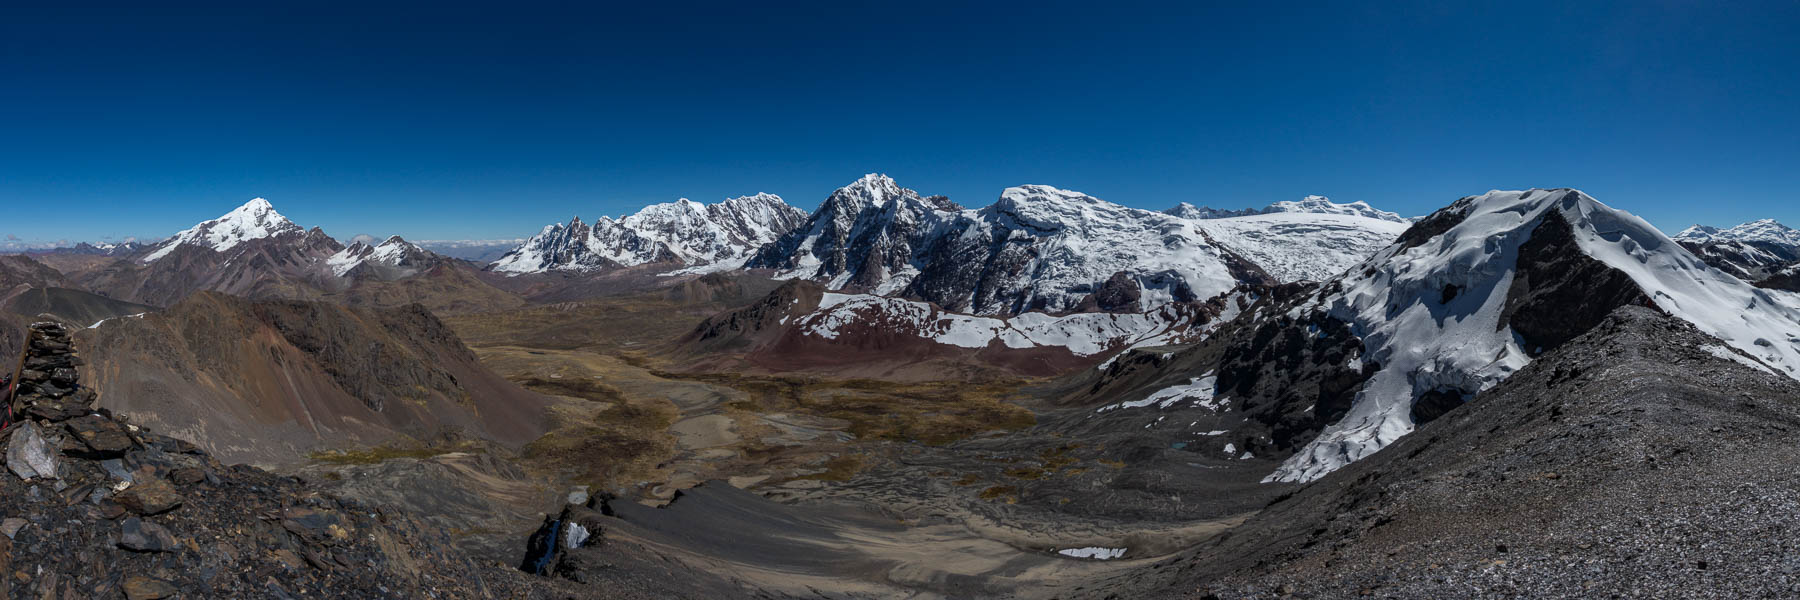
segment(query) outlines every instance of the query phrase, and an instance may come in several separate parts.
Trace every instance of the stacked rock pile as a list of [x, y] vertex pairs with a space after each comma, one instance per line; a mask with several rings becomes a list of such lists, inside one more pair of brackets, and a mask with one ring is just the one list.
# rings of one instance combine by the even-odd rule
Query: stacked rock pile
[[10, 421], [18, 421], [35, 412], [44, 416], [85, 414], [91, 408], [95, 398], [94, 392], [79, 385], [77, 368], [84, 363], [75, 350], [67, 326], [54, 322], [38, 322], [30, 325], [18, 376], [19, 380], [11, 406], [13, 412], [7, 415]]

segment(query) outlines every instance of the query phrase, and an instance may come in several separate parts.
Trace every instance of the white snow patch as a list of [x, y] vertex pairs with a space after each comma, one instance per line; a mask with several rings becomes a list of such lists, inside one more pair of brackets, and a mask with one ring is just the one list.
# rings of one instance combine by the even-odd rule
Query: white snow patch
[[1188, 401], [1198, 406], [1216, 410], [1221, 406], [1215, 401], [1217, 377], [1210, 372], [1202, 376], [1190, 379], [1189, 383], [1173, 386], [1154, 392], [1149, 396], [1141, 400], [1117, 403], [1101, 407], [1095, 411], [1101, 413], [1119, 409], [1139, 408], [1157, 404], [1159, 409], [1166, 409], [1182, 401]]
[[1127, 548], [1082, 547], [1059, 550], [1058, 554], [1069, 557], [1102, 560], [1110, 560], [1120, 558], [1126, 553]]
[[1730, 360], [1768, 374], [1773, 375], [1777, 373], [1767, 366], [1740, 354], [1725, 346], [1708, 344], [1701, 346], [1701, 350], [1705, 351], [1719, 358]]

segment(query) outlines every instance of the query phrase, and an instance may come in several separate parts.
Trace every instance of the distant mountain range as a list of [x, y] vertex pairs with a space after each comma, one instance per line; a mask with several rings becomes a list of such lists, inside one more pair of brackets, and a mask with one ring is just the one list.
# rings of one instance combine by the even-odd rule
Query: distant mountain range
[[697, 272], [727, 270], [741, 267], [752, 252], [793, 228], [804, 216], [804, 212], [785, 203], [780, 197], [770, 194], [758, 194], [706, 205], [683, 199], [676, 202], [651, 205], [634, 214], [617, 219], [602, 217], [589, 227], [577, 217], [566, 224], [553, 224], [488, 266], [491, 271], [515, 274], [559, 271], [586, 272], [650, 265], [674, 269], [692, 269]]
[[1361, 201], [1344, 204], [1334, 203], [1324, 196], [1310, 195], [1298, 201], [1282, 201], [1273, 203], [1261, 209], [1216, 209], [1197, 206], [1184, 202], [1162, 212], [1175, 216], [1192, 219], [1215, 219], [1283, 213], [1333, 214], [1355, 216], [1399, 223], [1409, 223], [1413, 220], [1391, 212], [1378, 210]]

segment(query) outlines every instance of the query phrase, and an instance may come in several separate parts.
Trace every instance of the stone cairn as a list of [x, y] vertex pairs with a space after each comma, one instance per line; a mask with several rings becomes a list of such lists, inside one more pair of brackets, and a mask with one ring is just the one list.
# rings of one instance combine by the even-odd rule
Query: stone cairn
[[17, 376], [17, 385], [6, 386], [13, 391], [5, 416], [5, 426], [33, 417], [49, 421], [60, 421], [88, 413], [92, 408], [96, 396], [93, 391], [79, 384], [77, 367], [84, 364], [74, 349], [68, 328], [64, 324], [53, 322], [38, 322], [30, 325]]

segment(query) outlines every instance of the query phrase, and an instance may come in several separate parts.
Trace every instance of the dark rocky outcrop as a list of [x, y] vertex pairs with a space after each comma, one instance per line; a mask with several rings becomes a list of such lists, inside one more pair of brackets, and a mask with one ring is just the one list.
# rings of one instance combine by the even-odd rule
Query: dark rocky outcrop
[[1534, 356], [1544, 353], [1593, 328], [1615, 309], [1628, 304], [1650, 305], [1650, 300], [1628, 275], [1588, 256], [1577, 244], [1572, 227], [1559, 211], [1550, 211], [1521, 248], [1500, 323], [1518, 334], [1527, 353]]
[[1233, 337], [1225, 347], [1218, 369], [1218, 393], [1234, 398], [1237, 408], [1268, 427], [1272, 447], [1254, 448], [1261, 453], [1290, 453], [1346, 414], [1363, 383], [1374, 373], [1374, 365], [1359, 360], [1365, 351], [1361, 339], [1354, 335], [1346, 323], [1320, 312], [1309, 312], [1298, 319], [1280, 315], [1260, 322], [1251, 331]]
[[1096, 290], [1076, 307], [1075, 312], [1138, 312], [1142, 310], [1141, 301], [1142, 292], [1138, 283], [1123, 272], [1118, 272], [1108, 279]]

